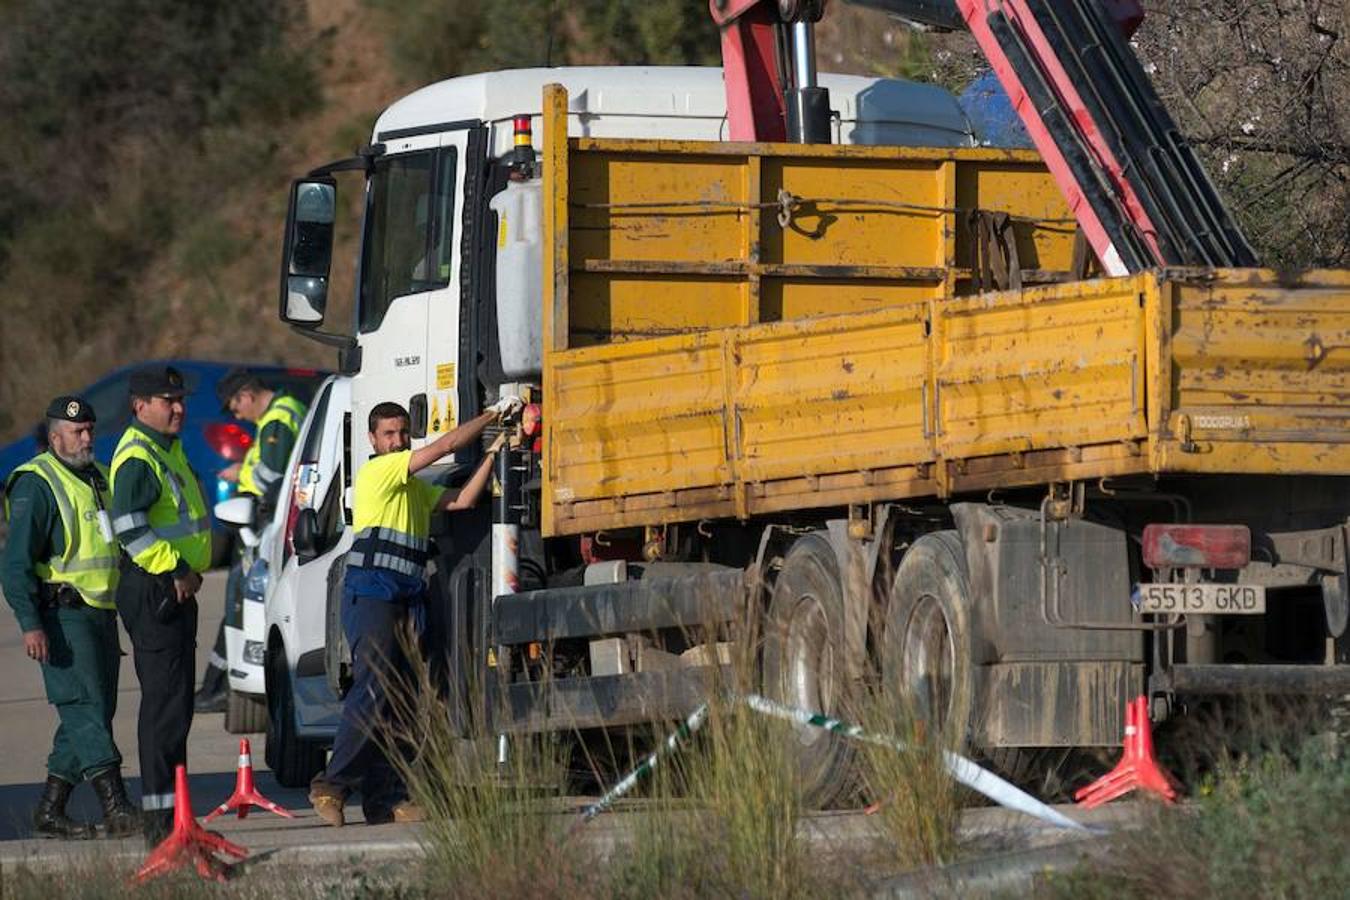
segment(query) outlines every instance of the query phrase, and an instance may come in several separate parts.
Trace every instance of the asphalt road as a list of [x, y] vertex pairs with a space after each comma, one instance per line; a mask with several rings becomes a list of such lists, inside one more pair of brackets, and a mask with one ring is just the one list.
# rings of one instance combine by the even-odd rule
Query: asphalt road
[[[39, 666], [25, 656], [17, 623], [7, 606], [0, 608], [0, 858], [12, 859], [40, 847], [44, 853], [77, 846], [66, 842], [30, 841], [29, 818], [46, 776], [46, 759], [57, 722], [55, 711], [45, 699]], [[235, 781], [240, 738], [223, 729], [223, 714], [197, 715], [189, 737], [188, 766], [194, 812], [203, 815], [230, 795]], [[296, 813], [297, 821], [282, 820], [255, 810], [247, 820], [223, 823], [221, 830], [229, 836], [237, 833], [268, 844], [318, 842], [334, 837], [314, 816], [304, 790], [287, 790], [276, 784], [263, 760], [264, 736], [250, 735], [256, 783], [262, 793]], [[138, 801], [140, 791], [136, 728], [140, 692], [125, 631], [120, 635], [125, 655], [122, 661], [114, 735], [124, 758], [123, 772], [133, 801]], [[223, 613], [224, 572], [207, 574], [200, 600], [197, 674], [202, 672]], [[393, 825], [343, 829], [342, 843], [370, 841], [377, 843], [408, 839], [408, 829]], [[79, 785], [71, 799], [70, 811], [89, 822], [102, 818], [91, 786]], [[358, 805], [347, 810], [348, 822], [362, 819]], [[283, 836], [267, 833], [279, 827], [287, 833]]]

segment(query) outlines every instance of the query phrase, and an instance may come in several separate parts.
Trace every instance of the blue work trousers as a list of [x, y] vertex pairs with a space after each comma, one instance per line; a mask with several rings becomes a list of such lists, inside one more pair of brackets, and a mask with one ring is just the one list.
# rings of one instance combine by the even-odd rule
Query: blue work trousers
[[407, 638], [407, 624], [415, 621], [415, 613], [422, 608], [424, 587], [419, 580], [416, 594], [372, 596], [361, 591], [365, 581], [359, 575], [344, 584], [342, 620], [352, 655], [352, 684], [343, 702], [343, 712], [328, 765], [311, 783], [312, 792], [346, 797], [359, 791], [366, 820], [386, 820], [393, 807], [407, 798], [406, 787], [385, 752], [396, 740], [398, 725], [389, 721], [389, 703], [385, 692], [391, 681], [407, 675], [408, 665], [403, 643]]

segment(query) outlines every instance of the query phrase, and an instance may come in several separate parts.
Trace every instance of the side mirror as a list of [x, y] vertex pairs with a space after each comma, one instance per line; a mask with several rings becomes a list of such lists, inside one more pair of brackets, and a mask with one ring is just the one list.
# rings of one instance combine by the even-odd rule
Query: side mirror
[[324, 322], [333, 246], [337, 188], [335, 180], [327, 176], [300, 180], [293, 183], [287, 220], [280, 288], [280, 317], [286, 323], [306, 328], [316, 328]]
[[247, 496], [239, 496], [217, 503], [214, 507], [215, 517], [224, 524], [235, 527], [247, 527], [252, 525], [253, 520], [254, 498]]
[[309, 559], [316, 557], [319, 553], [318, 543], [320, 530], [316, 511], [309, 508], [298, 509], [297, 517], [292, 535], [292, 545], [297, 556], [302, 558]]

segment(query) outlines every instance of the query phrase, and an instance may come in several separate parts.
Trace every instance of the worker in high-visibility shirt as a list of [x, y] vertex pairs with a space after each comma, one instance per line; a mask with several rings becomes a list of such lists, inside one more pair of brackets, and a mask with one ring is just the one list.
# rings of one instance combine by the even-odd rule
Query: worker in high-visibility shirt
[[35, 834], [64, 838], [93, 836], [94, 828], [69, 819], [64, 809], [73, 788], [84, 780], [90, 781], [102, 806], [106, 835], [119, 836], [138, 830], [139, 816], [127, 797], [120, 770], [123, 759], [111, 733], [119, 681], [120, 651], [114, 601], [120, 550], [114, 540], [107, 511], [111, 503], [107, 470], [93, 460], [94, 409], [79, 397], [61, 396], [52, 401], [46, 413], [49, 448], [15, 470], [6, 482], [5, 505], [10, 527], [0, 571], [6, 597], [20, 624], [26, 656], [40, 664], [47, 699], [56, 709], [59, 722], [48, 759], [46, 784], [32, 821]]
[[401, 672], [406, 662], [398, 634], [426, 597], [425, 573], [431, 518], [435, 512], [469, 509], [477, 502], [490, 475], [493, 458], [505, 439], [500, 436], [457, 495], [415, 477], [416, 473], [477, 438], [489, 423], [520, 408], [520, 398], [505, 397], [487, 411], [415, 451], [410, 450], [408, 411], [396, 403], [378, 403], [368, 415], [369, 439], [376, 454], [359, 469], [354, 483], [353, 524], [356, 534], [347, 559], [341, 615], [352, 656], [352, 684], [344, 700], [343, 710], [328, 767], [311, 782], [310, 799], [319, 817], [334, 827], [345, 825], [344, 806], [348, 795], [359, 790], [366, 824], [418, 821], [423, 816], [408, 800], [404, 784], [382, 748], [378, 732], [385, 724], [387, 705], [383, 689], [387, 676]]
[[[287, 465], [307, 409], [306, 405], [287, 393], [267, 387], [258, 375], [246, 368], [233, 368], [215, 386], [222, 411], [255, 425], [254, 439], [242, 460], [217, 474], [225, 480], [238, 482], [240, 493], [256, 497], [255, 522], [267, 522], [275, 510]], [[193, 705], [196, 713], [224, 712], [228, 691], [225, 629], [227, 621], [242, 628], [242, 609], [227, 607]], [[226, 596], [227, 604], [240, 602], [236, 597]]]
[[134, 421], [121, 438], [112, 458], [113, 527], [127, 554], [116, 595], [116, 604], [132, 643], [134, 660], [142, 695], [137, 728], [141, 772], [143, 829], [149, 846], [157, 845], [170, 830], [173, 815], [175, 766], [186, 763], [186, 744], [193, 714], [194, 661], [198, 612], [195, 596], [211, 560], [210, 520], [197, 476], [189, 466], [179, 436], [185, 418], [182, 374], [171, 367], [156, 366], [131, 373], [130, 392]]

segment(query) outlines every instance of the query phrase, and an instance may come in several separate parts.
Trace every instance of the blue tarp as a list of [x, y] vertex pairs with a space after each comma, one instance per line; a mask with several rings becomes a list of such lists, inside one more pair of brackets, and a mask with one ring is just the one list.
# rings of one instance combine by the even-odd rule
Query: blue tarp
[[1018, 148], [1029, 148], [1033, 146], [1024, 126], [1012, 108], [1009, 98], [992, 71], [980, 76], [970, 83], [958, 97], [958, 102], [971, 124], [982, 145], [995, 147]]

